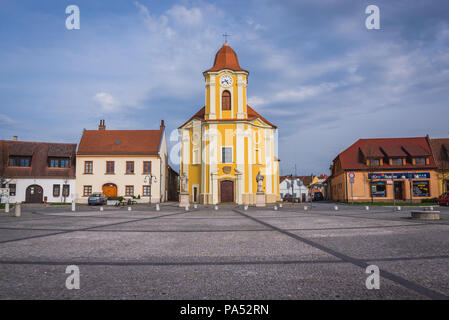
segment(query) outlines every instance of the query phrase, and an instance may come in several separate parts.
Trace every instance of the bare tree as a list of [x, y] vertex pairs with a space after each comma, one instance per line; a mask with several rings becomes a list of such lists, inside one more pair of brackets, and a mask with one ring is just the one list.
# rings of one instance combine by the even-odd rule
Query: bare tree
[[[361, 151], [363, 155], [363, 159], [368, 168], [368, 178], [367, 178], [369, 185], [369, 194], [370, 192], [371, 204], [372, 202], [373, 204], [374, 200], [372, 189], [372, 180], [373, 182], [372, 176], [374, 172], [379, 170], [380, 165], [380, 161], [379, 159], [379, 164], [377, 164], [372, 160], [377, 160], [378, 156], [375, 151], [375, 147], [374, 149], [373, 146], [369, 145], [367, 147], [362, 150]], [[366, 163], [367, 161], [368, 159], [368, 163]]]
[[446, 178], [448, 176], [449, 166], [449, 150], [446, 149], [445, 146], [442, 146], [440, 152], [440, 168], [439, 168], [441, 176], [442, 186], [442, 193], [448, 192]]

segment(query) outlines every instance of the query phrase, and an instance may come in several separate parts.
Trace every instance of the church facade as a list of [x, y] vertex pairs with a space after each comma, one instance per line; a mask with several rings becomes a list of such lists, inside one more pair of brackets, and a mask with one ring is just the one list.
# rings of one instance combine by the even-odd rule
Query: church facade
[[229, 44], [225, 43], [216, 55], [213, 67], [203, 73], [205, 80], [205, 105], [185, 123], [178, 128], [181, 139], [181, 152], [180, 175], [187, 177], [187, 190], [181, 190], [190, 194], [190, 202], [208, 204], [228, 203], [247, 204], [256, 204], [257, 183], [256, 178], [259, 172], [263, 177], [263, 189], [266, 203], [272, 203], [280, 200], [279, 191], [279, 161], [275, 143], [277, 127], [247, 105], [247, 88], [249, 72], [240, 67], [237, 56]]

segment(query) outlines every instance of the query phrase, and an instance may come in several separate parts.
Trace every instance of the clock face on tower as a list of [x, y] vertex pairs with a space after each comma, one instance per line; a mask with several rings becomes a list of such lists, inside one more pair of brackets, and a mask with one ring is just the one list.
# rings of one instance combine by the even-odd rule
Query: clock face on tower
[[230, 87], [232, 85], [233, 81], [232, 77], [231, 77], [228, 75], [222, 75], [220, 79], [220, 83], [222, 87]]

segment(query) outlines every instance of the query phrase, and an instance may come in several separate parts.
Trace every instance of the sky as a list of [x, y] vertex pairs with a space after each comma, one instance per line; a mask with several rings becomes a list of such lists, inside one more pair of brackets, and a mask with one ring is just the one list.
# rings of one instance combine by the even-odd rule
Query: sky
[[[11, 139], [15, 134], [22, 140], [78, 143], [84, 129], [96, 129], [100, 119], [105, 119], [107, 129], [158, 129], [161, 119], [165, 120], [170, 149], [177, 144], [174, 131], [204, 105], [205, 93], [203, 72], [212, 66], [215, 54], [223, 44], [223, 33], [231, 34], [228, 41], [237, 54], [241, 67], [249, 71], [248, 104], [278, 127], [278, 147], [281, 174], [295, 173], [299, 175], [329, 173], [329, 166], [338, 154], [360, 138], [429, 136], [434, 137], [449, 137], [449, 4], [448, 0], [353, 0], [241, 1], [69, 0], [0, 0], [0, 139]], [[368, 30], [364, 24], [368, 16], [364, 10], [370, 5], [377, 5], [380, 11], [380, 30]], [[80, 10], [80, 30], [67, 30], [65, 23], [68, 16], [65, 12], [68, 5], [77, 5]]]

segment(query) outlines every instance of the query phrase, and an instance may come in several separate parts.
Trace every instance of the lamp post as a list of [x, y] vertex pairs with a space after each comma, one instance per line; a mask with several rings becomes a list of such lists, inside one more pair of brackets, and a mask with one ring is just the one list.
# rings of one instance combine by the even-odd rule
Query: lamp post
[[394, 177], [394, 173], [395, 172], [391, 173], [391, 178], [393, 186], [393, 206], [396, 207], [396, 200], [395, 191], [396, 193], [395, 184]]
[[152, 182], [157, 183], [157, 177], [152, 175], [146, 175], [144, 179], [144, 183], [150, 185], [149, 201], [149, 205], [151, 205], [151, 200], [152, 186]]
[[294, 189], [293, 180], [293, 176], [291, 173], [290, 178], [291, 178], [290, 182], [291, 180], [292, 194], [292, 203], [293, 205], [295, 201], [294, 196]]

